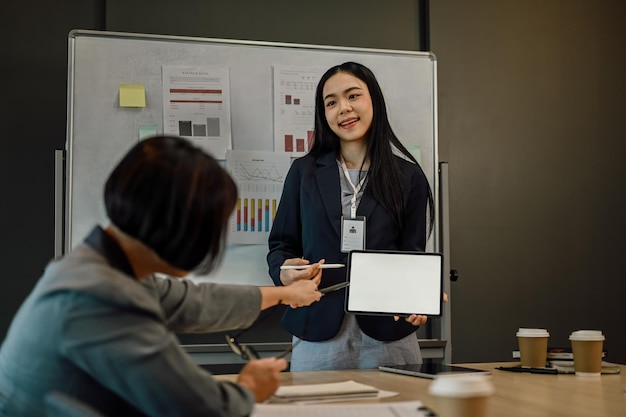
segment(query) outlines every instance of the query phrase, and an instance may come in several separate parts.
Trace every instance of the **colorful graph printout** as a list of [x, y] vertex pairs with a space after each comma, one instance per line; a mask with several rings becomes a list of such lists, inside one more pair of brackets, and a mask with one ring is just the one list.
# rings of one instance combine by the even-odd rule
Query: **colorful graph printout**
[[229, 243], [244, 244], [267, 244], [267, 239], [270, 232], [281, 195], [285, 177], [289, 168], [291, 159], [289, 154], [283, 153], [252, 151], [230, 150], [226, 153], [227, 169], [236, 181], [239, 192], [239, 197], [230, 224]]

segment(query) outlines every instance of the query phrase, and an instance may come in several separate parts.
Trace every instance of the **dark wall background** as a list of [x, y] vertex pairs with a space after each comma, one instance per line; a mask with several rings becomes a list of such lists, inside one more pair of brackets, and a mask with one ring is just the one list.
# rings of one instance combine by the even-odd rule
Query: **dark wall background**
[[2, 127], [0, 151], [0, 258], [5, 278], [0, 285], [0, 338], [4, 337], [12, 317], [54, 253], [54, 150], [63, 148], [65, 142], [67, 57], [67, 35], [70, 30], [77, 27], [88, 29], [103, 29], [104, 3], [96, 0], [65, 0], [54, 2], [42, 0], [25, 0], [3, 3], [0, 28], [2, 71], [6, 78], [0, 102], [0, 122]]
[[394, 7], [376, 0], [362, 0], [354, 4], [343, 4], [333, 0], [300, 1], [286, 0], [273, 0], [265, 2], [250, 0], [207, 1], [203, 0], [107, 0], [106, 5], [106, 30], [115, 31], [197, 36], [230, 39], [253, 40], [394, 49], [420, 50], [420, 22], [425, 2], [420, 0], [393, 0]]
[[438, 60], [440, 157], [450, 163], [451, 264], [461, 274], [451, 293], [453, 357], [455, 361], [510, 360], [518, 327], [541, 327], [550, 330], [552, 346], [569, 346], [569, 332], [580, 329], [601, 329], [605, 334], [609, 361], [626, 363], [626, 327], [623, 320], [626, 285], [623, 273], [625, 218], [621, 202], [626, 194], [626, 80], [626, 3], [618, 0], [532, 0], [528, 1], [498, 0], [439, 0], [431, 2], [431, 46]]
[[[514, 331], [521, 326], [548, 327], [555, 344], [568, 345], [567, 336], [572, 329], [599, 328], [606, 333], [610, 361], [626, 363], [626, 338], [622, 321], [625, 286], [619, 261], [625, 248], [621, 238], [626, 228], [619, 202], [625, 193], [624, 142], [625, 53], [623, 43], [626, 4], [619, 0], [576, 1], [438, 0], [430, 3], [430, 45], [438, 58], [440, 159], [450, 161], [451, 264], [462, 276], [451, 291], [453, 360], [457, 362], [508, 360], [515, 345]], [[223, 2], [146, 0], [62, 0], [52, 3], [41, 0], [28, 0], [4, 5], [1, 29], [3, 66], [8, 76], [0, 112], [4, 129], [0, 154], [0, 250], [5, 277], [0, 290], [0, 338], [4, 335], [14, 313], [53, 255], [53, 155], [65, 143], [67, 35], [73, 28], [417, 50], [429, 42], [420, 23], [426, 1], [361, 1], [357, 7], [344, 7], [330, 0], [312, 2], [233, 0]]]

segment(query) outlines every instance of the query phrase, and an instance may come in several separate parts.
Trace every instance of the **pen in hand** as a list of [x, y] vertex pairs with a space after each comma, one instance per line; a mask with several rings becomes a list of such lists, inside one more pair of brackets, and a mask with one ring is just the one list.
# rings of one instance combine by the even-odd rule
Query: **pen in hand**
[[[296, 270], [305, 269], [311, 266], [311, 264], [308, 264], [304, 265], [283, 265], [279, 268], [282, 270], [292, 270], [290, 269]], [[321, 269], [332, 269], [345, 267], [345, 265], [343, 264], [322, 264], [318, 266]]]
[[349, 282], [342, 282], [337, 284], [326, 287], [318, 290], [320, 293], [324, 294], [335, 291], [347, 287], [349, 284]]

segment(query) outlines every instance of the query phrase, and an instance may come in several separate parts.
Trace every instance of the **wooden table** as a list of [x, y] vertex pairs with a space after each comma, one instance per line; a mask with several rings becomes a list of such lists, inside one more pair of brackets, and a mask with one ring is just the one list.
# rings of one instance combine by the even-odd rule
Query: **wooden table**
[[[626, 417], [626, 366], [621, 365], [621, 373], [617, 375], [603, 375], [599, 377], [579, 377], [568, 374], [553, 375], [507, 372], [494, 369], [498, 366], [511, 366], [519, 363], [471, 363], [458, 365], [491, 371], [495, 392], [489, 403], [488, 417]], [[419, 400], [427, 406], [434, 409], [433, 399], [428, 393], [428, 388], [432, 380], [383, 372], [375, 370], [343, 370], [339, 371], [298, 372], [291, 373], [286, 372], [281, 375], [283, 385], [292, 385], [334, 382], [352, 380], [385, 390], [398, 392], [397, 396], [372, 401], [400, 401]], [[236, 375], [220, 375], [215, 378], [234, 380]]]

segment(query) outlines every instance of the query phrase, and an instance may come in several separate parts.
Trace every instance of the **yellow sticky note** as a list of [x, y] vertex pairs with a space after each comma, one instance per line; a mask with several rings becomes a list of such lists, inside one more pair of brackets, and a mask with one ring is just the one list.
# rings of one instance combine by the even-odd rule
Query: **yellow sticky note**
[[145, 86], [140, 84], [120, 84], [119, 89], [119, 103], [120, 107], [145, 107], [146, 105]]

